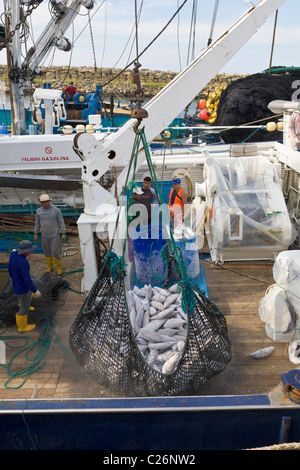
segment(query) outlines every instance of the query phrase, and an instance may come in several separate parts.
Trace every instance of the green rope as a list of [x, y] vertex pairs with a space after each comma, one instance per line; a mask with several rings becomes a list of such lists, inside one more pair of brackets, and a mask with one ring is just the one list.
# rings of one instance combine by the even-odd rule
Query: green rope
[[[52, 325], [50, 326], [48, 318], [42, 318], [43, 323], [38, 341], [34, 342], [31, 337], [24, 335], [11, 335], [7, 336], [4, 334], [7, 329], [5, 325], [2, 322], [2, 330], [0, 336], [0, 340], [4, 342], [6, 347], [20, 350], [15, 354], [14, 354], [7, 365], [1, 364], [0, 365], [6, 369], [7, 374], [9, 377], [4, 384], [4, 387], [8, 389], [18, 389], [22, 387], [30, 376], [30, 375], [44, 367], [46, 363], [45, 357], [52, 343], [59, 344], [64, 351], [66, 355], [76, 363], [75, 359], [69, 350], [64, 346], [53, 328], [56, 323], [52, 321]], [[25, 355], [26, 360], [30, 363], [28, 367], [24, 367], [14, 372], [12, 369], [15, 361], [21, 354]], [[16, 386], [8, 385], [13, 381], [21, 378], [21, 383]], [[21, 345], [14, 345], [11, 341], [19, 341], [23, 341]], [[29, 357], [33, 353], [35, 354], [31, 357]]]
[[[10, 241], [10, 244], [7, 250], [7, 253], [10, 254], [14, 248], [18, 245], [19, 245], [20, 241], [25, 240], [25, 239], [31, 241], [34, 245], [34, 234], [30, 232], [22, 231], [24, 232], [11, 232], [3, 234], [3, 232], [0, 236], [0, 240], [5, 240]], [[62, 246], [66, 247], [70, 246], [69, 237], [68, 233], [67, 235], [66, 233], [66, 240]], [[41, 235], [39, 232], [38, 237], [38, 243], [40, 246], [41, 242]]]
[[113, 281], [119, 273], [121, 271], [125, 272], [124, 271], [125, 267], [124, 257], [123, 256], [119, 257], [113, 252], [111, 252], [111, 251], [107, 253], [108, 260], [110, 257], [110, 270], [112, 275]]
[[168, 219], [168, 215], [163, 204], [163, 198], [159, 186], [154, 169], [152, 163], [148, 145], [144, 134], [143, 130], [138, 130], [141, 136], [145, 151], [147, 161], [151, 176], [154, 182], [154, 187], [157, 197], [158, 202], [159, 200], [159, 205], [162, 205], [163, 209], [163, 213], [162, 214], [164, 223], [166, 227], [169, 231], [171, 238], [171, 245], [175, 254], [182, 278], [184, 279], [186, 276], [185, 268], [183, 263], [178, 255], [177, 249], [172, 231], [168, 227], [166, 222]]
[[182, 297], [182, 307], [185, 313], [187, 314], [189, 313], [192, 317], [196, 303], [195, 296], [194, 294], [192, 281], [186, 277], [177, 284], [181, 287]]
[[[6, 369], [7, 374], [9, 377], [4, 384], [4, 387], [10, 389], [18, 389], [22, 387], [31, 374], [42, 368], [45, 364], [45, 356], [48, 351], [52, 341], [54, 340], [49, 333], [49, 326], [48, 321], [44, 321], [41, 335], [38, 341], [34, 342], [29, 336], [0, 336], [0, 340], [4, 341], [7, 347], [16, 348], [21, 348], [10, 360], [7, 365], [0, 364], [2, 366]], [[13, 363], [21, 354], [25, 354], [25, 358], [29, 361], [30, 365], [14, 372], [12, 370]], [[21, 339], [26, 342], [20, 346], [13, 346], [7, 342], [9, 341], [14, 340], [19, 340]], [[21, 383], [17, 386], [8, 386], [12, 381], [17, 379], [21, 379]], [[29, 356], [35, 351], [35, 355], [31, 358]]]

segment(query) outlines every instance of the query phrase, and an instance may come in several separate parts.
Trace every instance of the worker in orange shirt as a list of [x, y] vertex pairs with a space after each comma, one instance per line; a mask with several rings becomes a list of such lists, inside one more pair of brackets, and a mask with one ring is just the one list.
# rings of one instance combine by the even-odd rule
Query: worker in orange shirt
[[184, 217], [184, 207], [187, 202], [187, 195], [184, 189], [181, 188], [181, 182], [180, 178], [175, 178], [172, 182], [173, 187], [169, 195], [169, 201], [168, 205], [169, 209], [171, 225], [174, 228], [183, 223]]

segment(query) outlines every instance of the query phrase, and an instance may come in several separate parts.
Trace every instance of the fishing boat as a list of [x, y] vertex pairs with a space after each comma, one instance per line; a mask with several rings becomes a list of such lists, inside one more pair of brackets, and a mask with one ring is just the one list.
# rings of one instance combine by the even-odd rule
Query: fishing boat
[[[63, 292], [57, 299], [56, 330], [47, 337], [46, 364], [42, 367], [44, 356], [38, 353], [33, 369], [25, 369], [22, 361], [20, 374], [13, 369], [14, 354], [2, 346], [2, 363], [7, 364], [3, 356], [6, 351], [9, 367], [5, 367], [8, 376], [0, 390], [0, 418], [4, 431], [0, 446], [4, 449], [125, 450], [141, 450], [151, 455], [163, 452], [171, 457], [173, 451], [197, 459], [197, 450], [284, 449], [299, 448], [299, 412], [298, 369], [286, 353], [287, 345], [298, 331], [295, 311], [283, 333], [291, 332], [290, 338], [274, 336], [269, 317], [261, 313], [262, 303], [271, 285], [282, 282], [277, 276], [275, 261], [283, 258], [281, 274], [292, 272], [292, 281], [298, 277], [297, 262], [293, 263], [293, 256], [297, 255], [298, 185], [299, 172], [297, 130], [299, 102], [277, 100], [268, 104], [274, 115], [283, 114], [283, 142], [273, 142], [212, 145], [200, 144], [198, 151], [151, 150], [150, 157], [159, 185], [170, 184], [174, 177], [180, 177], [194, 204], [192, 210], [203, 214], [196, 227], [199, 243], [201, 274], [201, 290], [225, 316], [232, 345], [232, 358], [226, 368], [192, 395], [119, 397], [113, 389], [102, 387], [79, 367], [68, 346], [69, 334], [74, 318], [87, 300], [100, 274], [98, 263], [103, 237], [113, 240], [113, 232], [119, 212], [119, 199], [125, 186], [136, 135], [142, 125], [149, 144], [168, 124], [216, 73], [285, 0], [262, 0], [210, 46], [142, 109], [141, 114], [129, 120], [116, 132], [103, 135], [79, 133], [72, 137], [83, 187], [84, 211], [77, 220], [78, 236], [68, 232], [73, 254], [65, 250], [65, 277], [71, 285], [60, 285]], [[145, 142], [137, 155], [135, 180], [140, 184], [150, 169], [145, 163]], [[44, 270], [42, 253], [36, 253], [30, 261], [34, 274], [38, 276]], [[36, 330], [31, 336], [34, 342], [46, 339]], [[113, 166], [116, 170], [116, 179], [106, 180]], [[116, 254], [120, 254], [121, 245], [115, 244]], [[291, 286], [286, 284], [285, 294]], [[8, 333], [14, 334], [13, 326]], [[184, 88], [185, 94], [178, 92]]]

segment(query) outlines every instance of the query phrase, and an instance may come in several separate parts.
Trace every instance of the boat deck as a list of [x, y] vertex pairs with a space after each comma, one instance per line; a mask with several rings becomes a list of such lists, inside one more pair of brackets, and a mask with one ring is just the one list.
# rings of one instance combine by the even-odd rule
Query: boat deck
[[[286, 343], [276, 343], [265, 335], [264, 325], [258, 314], [258, 305], [266, 290], [274, 281], [272, 275], [273, 262], [268, 261], [244, 262], [227, 262], [221, 266], [214, 265], [208, 260], [201, 260], [209, 297], [219, 308], [226, 318], [232, 346], [232, 359], [225, 370], [213, 379], [199, 391], [199, 396], [246, 395], [269, 394], [276, 404], [288, 404], [281, 392], [281, 375], [296, 368], [288, 359]], [[64, 278], [71, 288], [63, 291], [55, 302], [57, 309], [53, 340], [45, 356], [45, 364], [35, 372], [28, 375], [27, 380], [21, 385], [23, 378], [14, 378], [7, 383], [9, 377], [5, 367], [0, 368], [0, 400], [37, 399], [60, 399], [111, 398], [115, 395], [96, 383], [82, 372], [80, 367], [73, 357], [69, 347], [69, 330], [79, 309], [85, 299], [85, 295], [80, 295], [82, 272], [71, 272], [78, 270], [82, 264], [77, 233], [69, 234], [69, 242], [72, 247], [78, 248], [78, 253], [64, 257], [62, 263], [64, 272], [68, 273]], [[16, 357], [9, 368], [14, 374], [28, 366], [29, 359], [20, 354], [16, 356], [16, 348], [6, 347], [6, 367], [12, 357]], [[46, 269], [46, 260], [43, 254], [33, 254], [30, 259], [32, 276], [41, 277]], [[276, 346], [271, 356], [258, 360], [246, 355], [269, 345]], [[17, 331], [16, 326], [11, 326], [2, 334], [10, 338], [9, 344], [19, 344], [15, 338], [21, 336]], [[37, 329], [28, 334], [34, 342], [38, 340], [40, 333]], [[8, 263], [8, 255], [0, 252], [0, 264]]]

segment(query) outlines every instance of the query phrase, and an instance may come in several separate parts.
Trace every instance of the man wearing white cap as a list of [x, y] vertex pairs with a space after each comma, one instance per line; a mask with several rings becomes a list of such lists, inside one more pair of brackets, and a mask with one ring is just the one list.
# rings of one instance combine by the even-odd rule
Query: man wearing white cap
[[36, 279], [33, 281], [30, 275], [30, 266], [27, 257], [37, 248], [28, 240], [24, 240], [19, 243], [19, 247], [17, 250], [13, 250], [9, 259], [8, 270], [14, 293], [16, 294], [19, 304], [19, 311], [16, 315], [16, 321], [19, 332], [26, 332], [30, 331], [36, 327], [36, 324], [27, 324], [28, 315], [30, 308], [32, 296], [39, 299], [42, 295], [38, 289], [42, 287], [42, 281]]
[[[62, 243], [66, 240], [64, 220], [60, 209], [51, 204], [51, 198], [46, 194], [42, 194], [40, 197], [41, 207], [37, 210], [34, 231], [34, 242], [38, 243], [38, 233], [41, 229], [41, 245], [47, 260], [48, 268], [48, 272], [53, 271], [54, 267], [53, 259], [54, 257], [56, 269], [58, 275], [62, 274], [61, 264], [62, 248]], [[59, 228], [62, 233], [62, 237], [60, 237]]]

